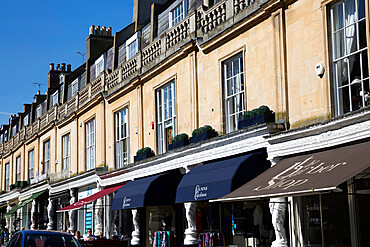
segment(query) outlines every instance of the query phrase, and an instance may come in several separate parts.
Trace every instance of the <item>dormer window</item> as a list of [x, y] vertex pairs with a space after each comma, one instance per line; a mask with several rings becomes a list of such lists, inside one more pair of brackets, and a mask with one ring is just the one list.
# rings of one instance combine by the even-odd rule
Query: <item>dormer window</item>
[[102, 55], [97, 59], [95, 63], [96, 69], [96, 77], [100, 76], [101, 72], [104, 71], [104, 54]]
[[4, 140], [4, 135], [2, 133], [0, 136], [0, 144], [2, 144]]
[[37, 105], [36, 112], [36, 118], [40, 118], [42, 114], [42, 107], [41, 103], [38, 107]]
[[65, 75], [63, 74], [62, 73], [59, 77], [60, 84], [63, 84], [65, 79]]
[[53, 105], [58, 104], [58, 91], [56, 91], [52, 96], [52, 102], [51, 106], [55, 106]]
[[4, 134], [4, 142], [7, 142], [8, 140], [8, 130], [6, 130]]
[[12, 136], [14, 136], [17, 132], [17, 125], [14, 125], [12, 129]]
[[138, 51], [140, 48], [140, 42], [141, 32], [136, 32], [133, 36], [126, 41], [126, 60], [128, 60], [135, 56]]
[[74, 96], [78, 91], [79, 90], [78, 85], [78, 78], [76, 79], [72, 82], [72, 96]]
[[171, 27], [175, 25], [183, 19], [187, 13], [187, 7], [186, 0], [183, 1], [173, 9], [169, 12], [169, 26]]
[[28, 126], [29, 124], [29, 114], [28, 114], [24, 117], [23, 122], [23, 126]]

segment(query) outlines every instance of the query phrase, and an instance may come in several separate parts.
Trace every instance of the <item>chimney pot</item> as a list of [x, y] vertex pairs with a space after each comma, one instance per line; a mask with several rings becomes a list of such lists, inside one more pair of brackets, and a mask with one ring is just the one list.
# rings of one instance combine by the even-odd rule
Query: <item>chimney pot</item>
[[60, 64], [57, 64], [56, 67], [57, 70], [60, 70]]
[[71, 72], [71, 64], [67, 64], [67, 72]]
[[104, 25], [101, 29], [101, 34], [102, 36], [106, 36], [107, 35], [106, 28]]
[[97, 35], [101, 35], [101, 33], [100, 26], [96, 26], [95, 29], [95, 34]]
[[93, 25], [91, 25], [89, 29], [89, 35], [94, 34], [95, 34], [95, 26]]
[[54, 70], [54, 63], [50, 63], [50, 70]]
[[64, 71], [65, 71], [66, 67], [65, 68], [66, 64], [67, 63], [62, 63], [61, 66], [61, 70]]
[[107, 30], [107, 36], [112, 36], [112, 27], [108, 27]]

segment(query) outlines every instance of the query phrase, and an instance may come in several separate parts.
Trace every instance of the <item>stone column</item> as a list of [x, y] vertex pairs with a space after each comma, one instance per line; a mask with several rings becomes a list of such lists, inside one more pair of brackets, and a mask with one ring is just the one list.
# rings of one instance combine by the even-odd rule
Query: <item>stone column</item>
[[132, 212], [133, 219], [134, 231], [132, 233], [131, 245], [140, 245], [140, 216], [137, 209], [133, 209]]
[[99, 236], [100, 231], [104, 230], [103, 229], [103, 198], [99, 198], [96, 203], [95, 206], [95, 215], [96, 219], [95, 232], [94, 231], [95, 236]]
[[197, 240], [196, 219], [196, 203], [192, 202], [187, 202], [189, 203], [184, 203], [185, 213], [186, 211], [187, 229], [185, 230], [185, 234], [184, 245], [195, 245], [197, 244]]
[[[74, 234], [76, 230], [76, 215], [77, 211], [75, 210], [70, 210], [69, 212], [68, 210], [69, 224], [68, 230], [70, 230], [72, 234]], [[77, 201], [76, 194], [74, 189], [70, 189], [70, 196], [71, 198], [69, 202], [70, 202], [70, 205], [76, 202]]]
[[48, 204], [47, 208], [48, 218], [47, 230], [55, 230], [55, 214], [56, 212], [55, 207], [55, 203], [53, 198], [52, 200], [49, 196], [48, 200]]
[[32, 202], [31, 211], [31, 222], [30, 229], [32, 230], [36, 230], [37, 228], [37, 204], [35, 198]]
[[278, 198], [271, 198], [269, 204], [270, 211], [272, 215], [272, 222], [275, 232], [276, 240], [272, 242], [272, 243], [271, 247], [288, 247], [288, 244], [286, 235], [286, 231], [284, 226], [285, 218], [287, 203], [286, 198], [282, 197]]
[[[105, 234], [107, 238], [112, 238], [114, 234], [113, 233], [114, 228], [113, 217], [113, 213], [111, 209], [111, 206], [108, 206], [106, 211], [105, 209], [105, 218], [104, 216], [105, 222]], [[105, 205], [112, 205], [113, 194], [106, 196], [105, 203], [106, 201]]]

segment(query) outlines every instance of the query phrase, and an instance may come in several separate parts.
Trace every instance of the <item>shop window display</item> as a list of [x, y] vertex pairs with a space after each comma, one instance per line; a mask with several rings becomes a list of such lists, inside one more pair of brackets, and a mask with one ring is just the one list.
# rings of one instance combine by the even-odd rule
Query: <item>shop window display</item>
[[117, 238], [119, 239], [127, 245], [127, 247], [130, 242], [133, 229], [133, 223], [132, 214], [131, 210], [120, 210], [118, 211], [113, 211], [113, 233], [115, 237], [113, 238]]
[[151, 246], [155, 246], [170, 247], [175, 246], [175, 234], [176, 230], [175, 223], [175, 209], [171, 206], [159, 206], [157, 207], [147, 207], [146, 210], [147, 227], [146, 236], [146, 244]]

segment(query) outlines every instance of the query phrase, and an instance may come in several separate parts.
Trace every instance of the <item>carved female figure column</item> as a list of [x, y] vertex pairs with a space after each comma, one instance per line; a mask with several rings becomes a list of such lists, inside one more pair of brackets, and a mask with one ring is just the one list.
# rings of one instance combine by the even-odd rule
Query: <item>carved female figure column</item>
[[287, 205], [286, 198], [280, 197], [282, 198], [271, 198], [269, 204], [270, 212], [272, 215], [272, 222], [275, 232], [276, 240], [272, 242], [272, 243], [271, 247], [288, 247], [287, 241], [286, 232], [284, 225], [285, 219], [286, 209]]
[[95, 236], [99, 236], [100, 231], [104, 230], [103, 229], [103, 198], [99, 198], [96, 203], [95, 205], [95, 209], [96, 215], [95, 213], [96, 219], [96, 220], [95, 233], [94, 231]]
[[193, 245], [197, 244], [197, 240], [196, 219], [196, 203], [192, 202], [186, 202], [188, 203], [184, 203], [185, 211], [186, 211], [187, 229], [185, 230], [185, 234], [184, 245]]
[[47, 230], [55, 230], [55, 220], [54, 222], [55, 216], [55, 205], [54, 200], [49, 197], [48, 202], [47, 210], [48, 215], [48, 219]]
[[140, 245], [140, 216], [137, 209], [133, 209], [132, 212], [133, 219], [134, 231], [132, 233], [131, 245]]
[[[69, 224], [68, 230], [70, 230], [74, 235], [76, 228], [75, 226], [76, 212], [77, 214], [76, 210], [70, 210], [69, 212], [68, 210]], [[70, 196], [71, 198], [69, 202], [70, 202], [70, 205], [76, 202], [77, 201], [76, 194], [74, 189], [70, 189]]]
[[36, 230], [37, 218], [37, 205], [36, 200], [34, 200], [32, 201], [31, 212], [31, 227], [30, 225], [31, 230]]

